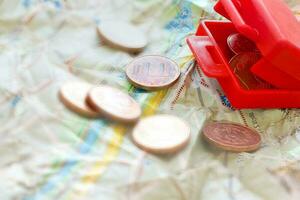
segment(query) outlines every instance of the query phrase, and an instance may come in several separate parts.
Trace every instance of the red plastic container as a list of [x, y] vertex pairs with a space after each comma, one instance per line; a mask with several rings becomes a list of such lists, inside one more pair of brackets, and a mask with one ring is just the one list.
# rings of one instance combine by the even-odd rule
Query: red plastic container
[[[284, 19], [295, 18], [294, 16], [290, 16], [290, 11], [286, 11], [287, 8], [281, 0], [220, 0], [215, 8], [220, 13], [232, 20], [232, 22], [220, 21], [202, 21], [195, 36], [188, 37], [187, 41], [199, 64], [206, 75], [217, 79], [225, 92], [233, 107], [238, 108], [300, 108], [300, 90], [292, 90], [300, 87], [300, 31], [298, 35], [291, 32], [298, 31], [298, 27], [292, 27], [289, 33], [289, 22], [284, 23]], [[253, 67], [253, 71], [260, 77], [278, 87], [291, 88], [289, 89], [277, 89], [247, 90], [243, 88], [228, 63], [232, 55], [227, 45], [227, 37], [235, 32], [239, 32], [247, 37], [255, 41], [263, 56], [262, 60]], [[282, 8], [284, 12], [280, 13], [275, 17], [271, 15], [277, 10], [281, 10]], [[278, 24], [273, 21], [277, 19]], [[266, 9], [265, 6], [272, 6]]]
[[252, 72], [262, 79], [279, 88], [292, 89], [300, 89], [300, 25], [296, 18], [286, 4], [281, 0], [219, 0], [215, 7], [216, 11], [230, 20], [231, 20], [238, 31], [256, 43], [263, 56], [261, 60], [257, 64], [252, 67]]

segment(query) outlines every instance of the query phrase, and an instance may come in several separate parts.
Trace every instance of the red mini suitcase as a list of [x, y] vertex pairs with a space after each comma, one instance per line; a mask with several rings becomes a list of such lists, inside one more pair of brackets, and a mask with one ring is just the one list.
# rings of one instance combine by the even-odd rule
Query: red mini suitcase
[[262, 79], [279, 88], [290, 89], [300, 89], [300, 25], [296, 18], [286, 4], [281, 0], [221, 0], [215, 5], [215, 10], [219, 13], [232, 21], [238, 31], [256, 43], [256, 45], [263, 55], [262, 59], [252, 67], [252, 72]]
[[[205, 74], [218, 80], [231, 103], [233, 107], [238, 108], [300, 108], [300, 90], [292, 90], [300, 87], [300, 38], [299, 23], [296, 22], [298, 26], [290, 28], [293, 33], [287, 33], [289, 22], [284, 25], [281, 19], [281, 23], [276, 24], [272, 15], [276, 11], [283, 10], [276, 19], [282, 18], [287, 19], [295, 19], [295, 17], [290, 15], [290, 11], [286, 11], [287, 8], [281, 0], [220, 0], [214, 8], [220, 13], [232, 20], [232, 22], [220, 21], [203, 21], [200, 25], [195, 36], [188, 37], [187, 41], [199, 64]], [[278, 87], [291, 88], [289, 89], [263, 89], [247, 90], [243, 88], [228, 63], [231, 55], [231, 53], [227, 45], [227, 37], [232, 34], [239, 32], [255, 42], [261, 51], [263, 57], [252, 69], [257, 75], [270, 83]], [[274, 11], [269, 13], [273, 6]], [[264, 20], [272, 20], [272, 22], [268, 22]], [[284, 26], [279, 28], [278, 24]], [[271, 8], [266, 8], [266, 6], [271, 6]], [[295, 26], [294, 22], [290, 23]], [[284, 32], [280, 31], [284, 28]], [[299, 41], [295, 41], [298, 37]], [[299, 35], [296, 34], [298, 30]]]

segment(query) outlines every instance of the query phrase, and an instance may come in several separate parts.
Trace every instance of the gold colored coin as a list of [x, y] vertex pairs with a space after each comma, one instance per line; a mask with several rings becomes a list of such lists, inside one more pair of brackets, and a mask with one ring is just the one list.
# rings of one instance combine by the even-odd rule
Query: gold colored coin
[[188, 143], [190, 138], [190, 128], [184, 121], [177, 117], [170, 115], [157, 115], [155, 116], [148, 117], [139, 121], [139, 123], [134, 127], [132, 135], [133, 142], [139, 147], [147, 152], [159, 154], [174, 153], [180, 150], [185, 147]]
[[71, 110], [77, 113], [86, 117], [89, 117], [93, 118], [99, 116], [99, 114], [93, 110], [86, 104], [85, 100], [89, 90], [92, 88], [92, 85], [82, 82], [77, 82], [73, 81], [75, 82], [68, 82], [62, 85], [59, 91], [59, 95], [60, 99], [65, 106]]
[[259, 134], [254, 130], [244, 126], [238, 124], [232, 123], [218, 122], [214, 122], [216, 123], [211, 123], [204, 127], [203, 131], [203, 135], [206, 140], [210, 143], [224, 150], [236, 152], [249, 152], [257, 150], [259, 147], [261, 142], [261, 138]]
[[111, 46], [111, 47], [126, 51], [133, 53], [136, 53], [141, 51], [146, 47], [147, 43], [147, 39], [145, 35], [140, 29], [129, 23], [128, 22], [111, 20], [112, 21], [103, 21], [98, 27], [98, 33], [100, 37], [106, 44]]
[[155, 55], [149, 55], [147, 56], [143, 56], [135, 59], [127, 65], [126, 70], [126, 75], [128, 79], [134, 86], [147, 90], [153, 90], [162, 89], [170, 86], [175, 83], [178, 79], [180, 75], [180, 70], [178, 66], [175, 62], [170, 59], [166, 57]]
[[119, 122], [130, 123], [134, 122], [138, 120], [141, 114], [141, 109], [138, 103], [130, 96], [126, 93], [118, 89], [103, 85], [92, 88], [89, 92], [86, 100], [89, 105], [95, 110], [100, 113], [105, 117], [111, 120], [114, 120]]

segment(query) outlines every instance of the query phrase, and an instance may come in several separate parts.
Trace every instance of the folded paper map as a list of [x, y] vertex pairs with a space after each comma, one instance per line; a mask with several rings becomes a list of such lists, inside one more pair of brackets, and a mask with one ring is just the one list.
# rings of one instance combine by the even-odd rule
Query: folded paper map
[[[201, 200], [271, 200], [300, 199], [300, 111], [296, 109], [250, 110], [234, 110], [216, 80], [207, 78], [197, 65], [186, 43], [186, 37], [194, 33], [200, 21], [204, 19], [222, 19], [213, 10], [214, 1], [203, 0], [28, 0], [2, 0], [0, 6], [0, 130], [1, 138], [0, 153], [0, 200], [29, 200], [50, 199], [75, 200], [80, 199], [119, 200]], [[58, 99], [57, 94], [60, 86], [66, 81], [79, 80], [95, 84], [107, 84], [129, 92], [142, 106], [144, 117], [159, 113], [173, 114], [184, 119], [190, 124], [192, 132], [191, 142], [183, 151], [171, 156], [157, 156], [144, 152], [134, 145], [130, 137], [131, 130], [127, 127], [100, 119], [92, 120], [81, 117], [68, 110]], [[132, 87], [125, 78], [124, 67], [136, 56], [107, 47], [97, 36], [96, 27], [104, 20], [117, 19], [131, 22], [147, 33], [149, 44], [141, 55], [155, 54], [164, 55], [176, 61], [181, 67], [181, 79], [169, 89], [150, 93]], [[256, 129], [262, 137], [262, 147], [254, 153], [231, 153], [216, 149], [202, 140], [202, 128], [207, 121], [231, 121]], [[291, 8], [300, 2], [288, 1]]]

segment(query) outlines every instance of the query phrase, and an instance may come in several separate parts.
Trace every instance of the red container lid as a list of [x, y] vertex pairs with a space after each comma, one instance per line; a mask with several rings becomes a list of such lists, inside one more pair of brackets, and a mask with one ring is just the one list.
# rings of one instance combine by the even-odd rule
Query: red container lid
[[282, 0], [219, 0], [215, 7], [216, 11], [228, 19], [231, 20], [237, 30], [245, 36], [255, 42], [263, 57], [259, 64], [253, 66], [252, 71], [256, 75], [277, 87], [289, 89], [300, 89], [300, 24], [288, 7]]

